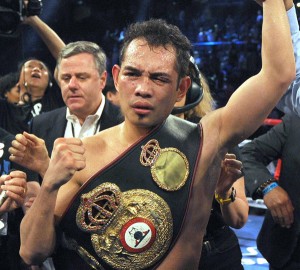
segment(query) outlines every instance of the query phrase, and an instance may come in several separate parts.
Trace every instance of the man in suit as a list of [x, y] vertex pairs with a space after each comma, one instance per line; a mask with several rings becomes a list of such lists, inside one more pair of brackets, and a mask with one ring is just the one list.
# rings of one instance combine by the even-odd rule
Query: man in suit
[[[16, 140], [11, 144], [15, 147], [10, 149], [11, 155], [10, 160], [39, 173], [42, 177], [47, 169], [49, 161], [49, 155], [52, 151], [54, 140], [60, 137], [69, 137], [84, 138], [93, 135], [99, 131], [113, 126], [120, 123], [122, 119], [119, 109], [108, 101], [102, 93], [107, 78], [106, 63], [106, 56], [102, 49], [95, 43], [84, 41], [69, 43], [64, 47], [59, 55], [57, 62], [57, 78], [66, 107], [60, 108], [43, 114], [35, 118], [31, 123], [30, 131], [33, 135], [26, 133], [20, 134], [16, 136]], [[47, 150], [43, 147], [43, 141], [44, 139]]]
[[[268, 132], [245, 145], [242, 150], [242, 155], [246, 185], [252, 195], [253, 199], [263, 198], [268, 209], [261, 229], [257, 241], [258, 248], [262, 254], [268, 261], [270, 265], [270, 269], [300, 269], [300, 261], [299, 257], [300, 247], [300, 195], [299, 197], [300, 183], [299, 179], [300, 171], [300, 146], [299, 142], [300, 132], [300, 117], [293, 115], [287, 115], [283, 117], [283, 122], [273, 128]], [[271, 162], [281, 158], [282, 163], [279, 181], [275, 180], [269, 171], [266, 166]]]

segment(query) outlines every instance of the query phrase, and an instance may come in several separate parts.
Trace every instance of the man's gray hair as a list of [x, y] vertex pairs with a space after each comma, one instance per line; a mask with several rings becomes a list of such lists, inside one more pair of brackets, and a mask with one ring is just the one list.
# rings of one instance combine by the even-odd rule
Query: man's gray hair
[[92, 55], [94, 59], [95, 64], [100, 76], [106, 69], [107, 59], [105, 54], [102, 48], [95, 43], [87, 41], [78, 41], [76, 42], [72, 42], [66, 45], [61, 51], [58, 57], [56, 67], [58, 71], [59, 69], [60, 64], [62, 60], [63, 59], [68, 58], [75, 55], [82, 53], [87, 53]]

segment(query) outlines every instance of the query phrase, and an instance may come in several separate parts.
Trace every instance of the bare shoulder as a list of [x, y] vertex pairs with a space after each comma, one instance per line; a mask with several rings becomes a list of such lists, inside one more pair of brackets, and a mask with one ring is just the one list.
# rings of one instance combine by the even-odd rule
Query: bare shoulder
[[83, 142], [85, 149], [86, 168], [78, 173], [81, 182], [85, 181], [93, 175], [115, 159], [120, 153], [121, 146], [118, 144], [119, 140], [118, 133], [119, 135], [119, 126], [116, 126], [109, 129], [102, 131], [95, 135], [84, 139]]
[[88, 152], [97, 149], [98, 151], [97, 147], [101, 147], [101, 149], [105, 148], [112, 141], [118, 140], [117, 139], [116, 134], [118, 134], [120, 129], [120, 125], [118, 125], [102, 131], [93, 136], [83, 139], [83, 141], [84, 145]]

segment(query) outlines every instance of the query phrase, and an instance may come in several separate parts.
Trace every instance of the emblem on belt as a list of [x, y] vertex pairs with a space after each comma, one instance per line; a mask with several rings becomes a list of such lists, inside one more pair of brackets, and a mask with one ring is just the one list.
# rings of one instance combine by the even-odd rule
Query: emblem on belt
[[91, 234], [91, 241], [96, 254], [109, 265], [113, 268], [118, 269], [143, 269], [151, 266], [164, 256], [170, 245], [173, 233], [173, 222], [170, 209], [166, 202], [158, 195], [150, 191], [141, 189], [137, 189], [121, 192], [115, 184], [109, 183], [103, 183], [88, 193], [81, 195], [81, 203], [77, 211], [76, 221], [78, 227], [82, 230]]
[[157, 140], [152, 139], [146, 143], [146, 145], [142, 146], [142, 151], [140, 157], [140, 161], [143, 166], [150, 166], [153, 179], [159, 187], [165, 190], [170, 191], [175, 191], [180, 189], [185, 183], [188, 178], [189, 172], [189, 163], [186, 157], [182, 152], [175, 148], [165, 148], [161, 149]]
[[95, 232], [99, 233], [105, 229], [109, 224], [120, 207], [121, 199], [121, 193], [120, 189], [116, 185], [109, 183], [104, 183], [101, 185], [101, 189], [95, 189], [88, 193], [81, 196], [81, 203], [78, 209], [77, 214], [77, 222], [80, 227], [83, 231], [90, 232]]
[[156, 237], [156, 230], [153, 223], [149, 220], [144, 218], [137, 217], [137, 218], [132, 219], [125, 224], [122, 228], [120, 235], [120, 239], [123, 246], [126, 250], [130, 252], [137, 253], [142, 252], [148, 249], [152, 244]]

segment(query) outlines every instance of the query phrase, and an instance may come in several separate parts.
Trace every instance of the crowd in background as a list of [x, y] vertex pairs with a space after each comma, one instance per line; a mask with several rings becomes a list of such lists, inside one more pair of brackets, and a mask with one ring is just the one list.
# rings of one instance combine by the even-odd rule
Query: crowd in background
[[[76, 40], [87, 40], [92, 41], [100, 45], [106, 53], [108, 58], [108, 71], [110, 71], [113, 64], [118, 62], [119, 47], [126, 27], [132, 21], [150, 18], [164, 18], [169, 22], [178, 26], [194, 45], [194, 56], [200, 69], [207, 78], [209, 82], [213, 96], [217, 102], [218, 106], [224, 106], [232, 92], [247, 78], [256, 73], [260, 68], [260, 31], [262, 19], [261, 11], [253, 1], [225, 1], [220, 3], [213, 1], [145, 1], [141, 4], [137, 1], [112, 1], [99, 5], [98, 1], [68, 1], [57, 4], [54, 14], [50, 14], [51, 3], [45, 0], [41, 18], [54, 29], [65, 42], [70, 42]], [[2, 76], [11, 71], [15, 71], [15, 64], [22, 60], [33, 56], [45, 61], [52, 68], [56, 65], [45, 45], [31, 28], [21, 25], [22, 31], [18, 37], [0, 37], [0, 43], [7, 53], [0, 55], [1, 62], [7, 62], [7, 55], [14, 53], [15, 57], [9, 61], [8, 65], [0, 67], [0, 75]]]

